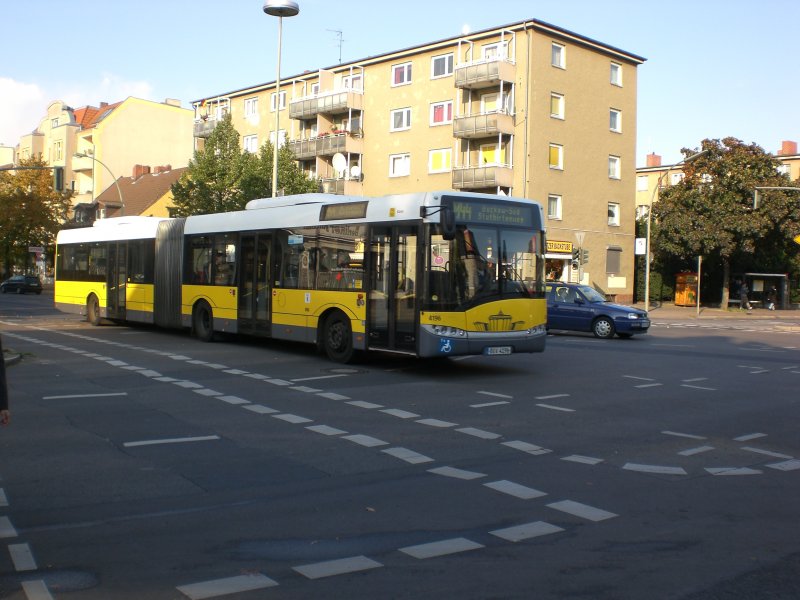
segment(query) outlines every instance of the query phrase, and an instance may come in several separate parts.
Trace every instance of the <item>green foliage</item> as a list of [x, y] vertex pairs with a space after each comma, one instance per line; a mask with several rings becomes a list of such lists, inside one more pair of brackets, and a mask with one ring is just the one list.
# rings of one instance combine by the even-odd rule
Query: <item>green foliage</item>
[[[226, 115], [215, 127], [203, 149], [196, 152], [183, 177], [172, 186], [176, 216], [184, 216], [243, 210], [247, 202], [255, 198], [270, 197], [272, 193], [273, 146], [268, 142], [263, 145], [258, 154], [241, 151], [239, 143], [239, 134], [233, 126], [230, 115]], [[318, 191], [317, 182], [307, 178], [298, 166], [291, 151], [286, 145], [279, 149], [278, 164], [279, 169], [278, 178], [280, 187], [287, 195]]]
[[70, 204], [71, 192], [56, 192], [53, 188], [53, 172], [42, 159], [38, 158], [22, 159], [18, 166], [36, 168], [31, 170], [5, 171], [0, 172], [0, 251], [2, 255], [2, 273], [8, 273], [14, 265], [23, 266], [29, 258], [28, 246], [54, 246], [55, 237], [62, 224], [66, 219]]

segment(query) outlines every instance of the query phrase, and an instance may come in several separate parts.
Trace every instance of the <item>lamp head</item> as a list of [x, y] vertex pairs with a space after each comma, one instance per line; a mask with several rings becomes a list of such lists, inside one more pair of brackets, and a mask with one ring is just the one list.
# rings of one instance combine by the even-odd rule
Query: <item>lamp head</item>
[[289, 17], [296, 16], [299, 12], [299, 7], [298, 3], [291, 0], [266, 0], [263, 6], [263, 10], [268, 16]]

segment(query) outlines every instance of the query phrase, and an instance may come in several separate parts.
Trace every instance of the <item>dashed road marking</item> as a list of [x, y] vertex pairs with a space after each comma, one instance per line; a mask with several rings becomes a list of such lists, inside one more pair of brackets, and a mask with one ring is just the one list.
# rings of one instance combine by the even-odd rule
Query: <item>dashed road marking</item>
[[518, 542], [524, 540], [565, 531], [563, 528], [541, 521], [491, 531], [488, 533], [511, 542]]
[[19, 535], [8, 517], [4, 516], [0, 516], [0, 539], [16, 538]]
[[626, 463], [622, 468], [625, 470], [647, 473], [670, 475], [686, 475], [688, 474], [682, 467], [676, 467], [656, 465], [651, 465], [632, 463]]
[[289, 423], [295, 424], [299, 424], [312, 422], [312, 420], [298, 415], [287, 413], [282, 414], [273, 414], [272, 417]]
[[277, 582], [261, 574], [249, 574], [226, 578], [195, 583], [177, 587], [176, 589], [192, 600], [201, 600], [220, 596], [278, 586]]
[[562, 457], [561, 460], [578, 463], [591, 465], [595, 465], [604, 462], [604, 459], [584, 456], [580, 455], [569, 455], [571, 456]]
[[429, 426], [439, 428], [447, 428], [454, 427], [458, 424], [455, 423], [432, 418], [426, 418], [415, 421], [418, 423]]
[[310, 579], [316, 579], [343, 574], [357, 572], [382, 567], [380, 563], [363, 555], [294, 567], [293, 570]]
[[734, 438], [734, 441], [742, 442], [762, 438], [767, 436], [763, 433], [751, 433]]
[[703, 440], [707, 439], [706, 437], [697, 435], [677, 432], [666, 430], [661, 432], [662, 434], [667, 435], [686, 438], [690, 439]]
[[54, 600], [44, 580], [22, 581], [22, 587], [27, 599], [28, 600]]
[[326, 425], [315, 425], [311, 426], [307, 426], [306, 429], [325, 435], [330, 436], [344, 435], [346, 431]]
[[691, 456], [710, 451], [715, 449], [711, 446], [702, 446], [688, 449], [678, 452], [678, 455], [685, 456]]
[[411, 464], [421, 464], [435, 461], [434, 459], [406, 448], [398, 447], [394, 447], [392, 448], [384, 449], [382, 452]]
[[525, 500], [537, 498], [547, 495], [547, 493], [539, 490], [506, 480], [501, 480], [482, 484], [485, 485], [484, 486], [509, 495]]
[[762, 474], [761, 470], [754, 469], [743, 467], [721, 467], [717, 468], [706, 468], [705, 470], [713, 475], [725, 476], [754, 475]]
[[123, 443], [123, 447], [138, 447], [154, 445], [159, 445], [181, 443], [189, 443], [207, 441], [219, 440], [221, 436], [215, 435], [208, 436], [187, 437], [181, 438], [170, 438], [127, 442]]
[[475, 404], [470, 405], [470, 408], [480, 408], [496, 406], [505, 405], [510, 403], [507, 401], [498, 401], [496, 402], [491, 402], [487, 403]]
[[359, 445], [367, 447], [375, 447], [385, 445], [389, 443], [371, 436], [360, 434], [355, 434], [353, 435], [346, 436], [342, 437]]
[[257, 404], [248, 404], [241, 407], [252, 412], [259, 414], [272, 414], [281, 412], [277, 410], [263, 405]]
[[526, 442], [518, 440], [511, 440], [513, 441], [501, 442], [502, 445], [534, 455], [546, 454], [552, 452], [551, 450]]
[[563, 500], [558, 502], [547, 504], [547, 507], [591, 521], [596, 522], [617, 517], [617, 514], [584, 504], [570, 500]]
[[486, 474], [447, 466], [429, 469], [428, 472], [442, 476], [466, 480], [471, 480], [486, 477]]
[[503, 437], [499, 434], [495, 433], [472, 427], [466, 427], [457, 429], [455, 431], [483, 439], [489, 440], [496, 439]]
[[404, 419], [415, 418], [420, 417], [420, 415], [415, 413], [399, 409], [384, 409], [379, 411], [392, 416]]
[[788, 459], [793, 459], [792, 456], [766, 450], [748, 446], [746, 447], [742, 447], [741, 449], [749, 452], [756, 453], [777, 458]]
[[552, 410], [564, 412], [575, 412], [575, 410], [569, 408], [552, 405], [540, 403], [537, 403], [536, 406], [547, 409]]
[[468, 551], [484, 548], [482, 544], [461, 537], [456, 538], [401, 548], [400, 547], [399, 551], [419, 559], [425, 559]]

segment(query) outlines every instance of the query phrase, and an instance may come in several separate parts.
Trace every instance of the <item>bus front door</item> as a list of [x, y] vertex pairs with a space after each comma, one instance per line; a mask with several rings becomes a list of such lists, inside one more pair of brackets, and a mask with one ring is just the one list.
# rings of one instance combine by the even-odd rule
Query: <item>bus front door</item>
[[126, 297], [127, 267], [127, 242], [111, 242], [108, 247], [107, 266], [107, 281], [106, 314], [107, 318], [123, 320], [126, 318]]
[[373, 227], [370, 243], [368, 324], [369, 348], [416, 352], [416, 328], [417, 316], [415, 285], [417, 278], [417, 229], [410, 227]]
[[271, 236], [262, 234], [248, 234], [241, 236], [240, 249], [240, 275], [238, 298], [238, 329], [240, 333], [266, 336], [270, 334], [271, 317], [270, 312], [270, 263]]

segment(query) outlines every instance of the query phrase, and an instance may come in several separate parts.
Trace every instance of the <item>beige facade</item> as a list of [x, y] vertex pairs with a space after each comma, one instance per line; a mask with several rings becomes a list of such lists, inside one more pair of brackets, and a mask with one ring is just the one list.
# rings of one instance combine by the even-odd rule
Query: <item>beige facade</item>
[[39, 157], [51, 166], [60, 166], [65, 168], [64, 180], [68, 184], [75, 178], [71, 168], [71, 157], [75, 150], [75, 136], [80, 127], [73, 109], [66, 105], [61, 101], [54, 101], [48, 107], [45, 115], [37, 126], [32, 132], [21, 137], [16, 150], [16, 161], [32, 158]]
[[[321, 180], [321, 190], [339, 194], [370, 195], [449, 189], [529, 197], [541, 202], [546, 213], [550, 252], [548, 269], [552, 277], [573, 281], [579, 278], [623, 302], [633, 299], [637, 69], [643, 58], [534, 19], [427, 44], [283, 79], [279, 129], [306, 173]], [[223, 114], [229, 111], [245, 150], [256, 151], [266, 140], [275, 140], [275, 82], [195, 101], [195, 137], [198, 148]], [[571, 266], [572, 252], [581, 236], [590, 261], [578, 270]]]

